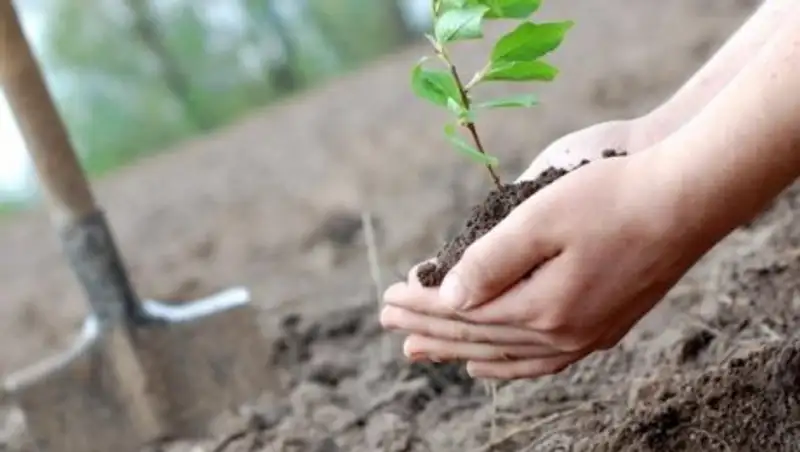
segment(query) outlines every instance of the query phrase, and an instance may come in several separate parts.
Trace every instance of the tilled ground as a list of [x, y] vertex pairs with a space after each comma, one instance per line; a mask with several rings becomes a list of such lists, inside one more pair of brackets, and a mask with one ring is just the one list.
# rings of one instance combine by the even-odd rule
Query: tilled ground
[[[483, 382], [467, 379], [456, 365], [408, 364], [399, 358], [399, 338], [383, 333], [377, 321], [375, 299], [365, 295], [362, 304], [320, 317], [288, 315], [283, 318], [283, 333], [275, 348], [276, 363], [288, 373], [285, 398], [272, 397], [252, 406], [249, 416], [229, 418], [220, 435], [207, 446], [232, 451], [428, 451], [451, 450], [488, 451], [757, 451], [800, 451], [800, 343], [794, 335], [800, 320], [796, 294], [800, 288], [800, 253], [795, 249], [800, 233], [791, 204], [798, 194], [792, 189], [758, 226], [735, 233], [692, 272], [697, 279], [689, 278], [671, 293], [656, 316], [659, 322], [646, 321], [617, 348], [594, 355], [555, 376], [538, 380], [500, 384], [494, 397]], [[186, 445], [171, 445], [169, 450], [188, 450]]]
[[[557, 375], [539, 380], [500, 384], [494, 397], [483, 382], [470, 380], [454, 365], [408, 364], [399, 358], [399, 338], [383, 333], [377, 321], [375, 300], [366, 295], [360, 305], [320, 317], [288, 315], [283, 318], [283, 336], [276, 344], [276, 363], [287, 372], [286, 397], [267, 399], [253, 406], [249, 416], [229, 418], [219, 437], [207, 444], [231, 451], [428, 451], [451, 450], [488, 451], [717, 451], [800, 451], [800, 343], [792, 336], [800, 323], [796, 298], [800, 284], [800, 254], [793, 246], [800, 238], [795, 211], [782, 202], [768, 215], [773, 219], [735, 234], [692, 273], [704, 284], [688, 280], [672, 291], [660, 313], [661, 321], [640, 327], [615, 349], [596, 354]], [[173, 444], [169, 450], [189, 450]], [[667, 310], [674, 316], [664, 323]], [[791, 191], [783, 201], [796, 198]]]
[[[408, 69], [426, 49], [415, 47], [219, 133], [128, 169], [96, 185], [142, 295], [179, 301], [243, 282], [252, 289], [284, 386], [281, 393], [255, 399], [245, 414], [224, 415], [203, 443], [158, 445], [168, 451], [360, 451], [753, 450], [788, 451], [798, 447], [797, 357], [790, 338], [797, 326], [796, 289], [800, 280], [800, 227], [792, 224], [798, 197], [790, 192], [766, 215], [716, 248], [618, 348], [594, 355], [558, 375], [534, 381], [502, 384], [493, 398], [483, 383], [465, 378], [458, 367], [409, 365], [401, 358], [399, 337], [382, 332], [377, 322], [377, 302], [360, 231], [360, 213], [367, 209], [376, 216], [384, 284], [403, 276], [411, 264], [435, 251], [488, 189], [484, 174], [452, 155], [441, 138], [439, 113], [411, 97], [407, 87]], [[566, 132], [597, 121], [639, 114], [672, 92], [753, 9], [753, 2], [723, 0], [654, 2], [561, 0], [547, 4], [545, 15], [578, 21], [573, 36], [553, 61], [564, 71], [558, 83], [542, 87], [543, 108], [488, 117], [482, 127], [488, 144], [502, 160], [507, 178], [518, 173], [542, 145]], [[36, 211], [0, 226], [0, 279], [5, 297], [0, 306], [0, 345], [0, 372], [10, 372], [68, 344], [84, 313], [79, 289], [66, 269], [44, 214]], [[25, 450], [18, 414], [4, 408], [0, 450]], [[467, 66], [480, 66], [486, 47], [461, 57]]]

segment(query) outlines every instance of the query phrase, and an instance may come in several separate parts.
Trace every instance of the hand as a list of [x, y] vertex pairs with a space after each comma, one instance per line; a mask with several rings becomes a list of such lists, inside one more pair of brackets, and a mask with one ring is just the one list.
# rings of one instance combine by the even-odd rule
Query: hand
[[472, 245], [438, 290], [422, 288], [413, 278], [388, 288], [381, 320], [385, 327], [410, 333], [403, 348], [411, 359], [465, 360], [472, 376], [507, 379], [528, 378], [554, 373], [594, 351], [613, 346], [648, 312], [717, 239], [704, 233], [702, 224], [685, 224], [686, 201], [681, 179], [674, 177], [676, 164], [655, 150], [626, 157], [599, 161], [568, 175], [526, 201], [495, 228]]
[[565, 168], [574, 168], [583, 160], [593, 161], [599, 159], [604, 151], [610, 149], [626, 152], [630, 154], [637, 153], [653, 145], [659, 137], [658, 131], [650, 117], [646, 116], [635, 119], [611, 121], [597, 124], [566, 135], [553, 142], [538, 155], [527, 169], [520, 176], [517, 180], [530, 180], [535, 178], [548, 167]]

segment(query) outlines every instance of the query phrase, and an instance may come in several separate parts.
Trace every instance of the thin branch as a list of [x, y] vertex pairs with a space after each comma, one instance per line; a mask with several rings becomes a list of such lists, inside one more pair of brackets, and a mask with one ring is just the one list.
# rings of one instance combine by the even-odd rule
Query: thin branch
[[[468, 112], [471, 106], [471, 102], [469, 97], [468, 90], [463, 83], [454, 64], [443, 47], [435, 42], [433, 42], [435, 51], [441, 60], [447, 65], [459, 91], [463, 106]], [[475, 123], [466, 119], [463, 123], [464, 127], [468, 130], [478, 151], [483, 155], [487, 155], [480, 138]], [[494, 184], [499, 191], [503, 191], [503, 186], [498, 176], [491, 165], [487, 164], [486, 167], [491, 177]]]
[[[456, 68], [448, 58], [446, 58], [447, 63], [458, 88], [464, 108], [469, 111], [471, 104], [467, 90], [464, 86], [458, 73]], [[464, 125], [470, 133], [478, 151], [482, 154], [486, 155], [484, 148], [479, 136], [475, 123], [471, 121], [465, 121]], [[497, 189], [502, 191], [503, 187], [498, 176], [491, 165], [487, 164], [486, 167]]]

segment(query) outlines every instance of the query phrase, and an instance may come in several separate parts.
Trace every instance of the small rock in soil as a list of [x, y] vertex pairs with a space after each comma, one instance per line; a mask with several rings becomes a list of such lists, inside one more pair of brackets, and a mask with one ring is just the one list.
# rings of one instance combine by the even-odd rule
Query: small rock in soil
[[714, 334], [706, 329], [701, 329], [696, 331], [683, 341], [680, 350], [678, 358], [679, 365], [695, 360], [711, 343], [715, 337]]

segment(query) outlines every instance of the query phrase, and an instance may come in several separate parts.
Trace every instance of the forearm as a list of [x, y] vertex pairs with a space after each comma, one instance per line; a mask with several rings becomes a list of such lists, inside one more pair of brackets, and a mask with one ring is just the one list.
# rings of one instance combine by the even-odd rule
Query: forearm
[[641, 118], [648, 126], [642, 130], [649, 136], [641, 138], [647, 142], [654, 143], [668, 136], [690, 120], [734, 78], [748, 62], [769, 40], [780, 26], [787, 20], [787, 13], [791, 11], [795, 4], [794, 0], [765, 0], [757, 10], [695, 74], [672, 96], [665, 102]]
[[756, 215], [776, 196], [800, 175], [800, 26], [800, 3], [785, 14], [787, 18], [759, 53], [749, 56], [750, 62], [694, 119], [659, 145], [661, 163], [669, 176], [671, 189], [682, 192], [674, 201], [682, 206], [681, 223], [700, 227], [712, 237], [724, 234]]

